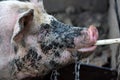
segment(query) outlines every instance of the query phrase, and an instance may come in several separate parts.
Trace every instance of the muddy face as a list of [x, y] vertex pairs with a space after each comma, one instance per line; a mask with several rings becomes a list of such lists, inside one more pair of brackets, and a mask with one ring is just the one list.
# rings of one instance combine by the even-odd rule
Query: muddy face
[[98, 33], [97, 29], [93, 26], [90, 26], [87, 30], [87, 28], [76, 27], [64, 24], [58, 21], [53, 18], [53, 21], [52, 19], [50, 24], [41, 24], [41, 27], [39, 35], [39, 41], [41, 45], [41, 47], [43, 51], [43, 52], [47, 54], [50, 51], [48, 50], [54, 49], [58, 49], [56, 48], [69, 50], [71, 51], [72, 50], [77, 50], [83, 52], [93, 51], [96, 47], [97, 46], [94, 46], [95, 43], [98, 37]]

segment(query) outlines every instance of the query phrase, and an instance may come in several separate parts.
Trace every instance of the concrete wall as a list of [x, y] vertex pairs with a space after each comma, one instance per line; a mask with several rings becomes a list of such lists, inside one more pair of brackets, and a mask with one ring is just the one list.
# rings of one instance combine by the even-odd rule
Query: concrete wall
[[[117, 1], [119, 2], [117, 2], [118, 6], [115, 4], [115, 0], [114, 0], [110, 0], [110, 6], [109, 11], [108, 22], [110, 27], [109, 38], [112, 38], [110, 39], [115, 38], [119, 38], [120, 36], [120, 27], [118, 18], [120, 18], [119, 14], [120, 16], [120, 14], [119, 10], [120, 12], [120, 0], [116, 0]], [[120, 80], [120, 45], [118, 44], [113, 44], [110, 46], [111, 50], [111, 65], [113, 69], [117, 69], [118, 71], [118, 80]], [[116, 13], [115, 6], [117, 6], [117, 9], [119, 13]]]
[[47, 9], [48, 12], [54, 12], [65, 11], [66, 8], [70, 6], [71, 6], [78, 10], [78, 11], [81, 10], [88, 10], [98, 12], [106, 12], [106, 11], [108, 7], [108, 5], [106, 5], [108, 2], [108, 0], [44, 0], [44, 5], [46, 10]]

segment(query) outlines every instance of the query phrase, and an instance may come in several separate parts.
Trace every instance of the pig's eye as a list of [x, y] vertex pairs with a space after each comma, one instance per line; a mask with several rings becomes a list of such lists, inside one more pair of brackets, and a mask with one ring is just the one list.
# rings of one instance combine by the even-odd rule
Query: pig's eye
[[48, 24], [41, 24], [41, 28], [44, 29], [49, 29], [51, 26]]
[[46, 32], [44, 33], [48, 32], [47, 33], [51, 31], [52, 28], [51, 27], [49, 24], [41, 24], [40, 31], [39, 29], [40, 33]]

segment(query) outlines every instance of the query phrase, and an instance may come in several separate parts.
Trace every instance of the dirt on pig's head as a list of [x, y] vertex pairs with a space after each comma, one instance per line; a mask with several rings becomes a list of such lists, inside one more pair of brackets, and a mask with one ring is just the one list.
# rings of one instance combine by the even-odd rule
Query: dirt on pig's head
[[92, 25], [87, 29], [88, 28], [76, 27], [64, 24], [60, 22], [53, 18], [54, 19], [52, 19], [50, 24], [42, 24], [41, 27], [39, 35], [39, 38], [38, 39], [41, 44], [41, 48], [44, 52], [45, 50], [45, 53], [49, 53], [47, 51], [51, 50], [52, 49], [59, 49], [57, 48], [67, 50], [73, 51], [71, 50], [77, 50], [83, 52], [87, 52], [92, 51], [97, 47], [93, 45], [96, 43], [98, 37], [98, 33], [97, 29], [93, 26]]
[[[15, 50], [17, 50], [16, 46], [21, 46], [21, 48], [25, 48], [38, 47], [42, 50], [42, 52], [46, 54], [47, 53], [53, 49], [58, 49], [58, 48], [62, 50], [76, 50], [84, 52], [91, 51], [95, 49], [95, 46], [93, 46], [95, 43], [98, 37], [98, 33], [96, 28], [94, 26], [90, 26], [90, 28], [89, 29], [81, 27], [76, 27], [64, 24], [60, 22], [55, 18], [52, 16], [48, 14], [43, 10], [42, 10], [36, 6], [33, 7], [33, 9], [29, 9], [21, 13], [18, 18], [14, 28], [12, 39], [12, 43], [14, 43], [16, 47], [15, 46]], [[19, 10], [22, 10], [23, 8], [22, 9], [20, 8]]]

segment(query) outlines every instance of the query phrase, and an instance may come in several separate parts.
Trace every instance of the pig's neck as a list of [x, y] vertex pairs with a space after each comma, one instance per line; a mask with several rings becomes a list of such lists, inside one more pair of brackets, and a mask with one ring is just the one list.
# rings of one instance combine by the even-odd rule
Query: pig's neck
[[1, 54], [0, 59], [0, 80], [13, 80], [10, 78], [14, 78], [11, 76], [13, 74], [14, 70], [12, 67], [12, 65], [10, 64], [15, 56], [15, 52], [14, 54], [12, 49], [9, 50]]
[[9, 63], [6, 65], [1, 69], [0, 70], [0, 80], [16, 80], [14, 76], [13, 77], [14, 71], [15, 71], [13, 65], [12, 67], [11, 63]]

